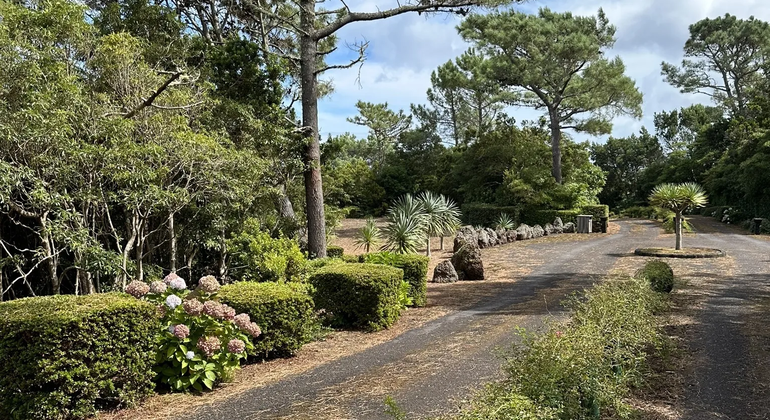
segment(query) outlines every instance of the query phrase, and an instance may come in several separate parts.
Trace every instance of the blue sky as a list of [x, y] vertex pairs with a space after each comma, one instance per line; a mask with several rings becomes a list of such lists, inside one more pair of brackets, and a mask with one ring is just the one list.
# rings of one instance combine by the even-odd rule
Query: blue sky
[[[367, 59], [362, 68], [329, 71], [323, 77], [333, 79], [335, 93], [319, 102], [319, 120], [322, 137], [350, 132], [363, 138], [367, 129], [346, 122], [346, 118], [356, 114], [355, 105], [357, 100], [379, 103], [387, 102], [391, 108], [408, 110], [411, 103], [426, 103], [425, 92], [430, 86], [430, 74], [436, 67], [462, 54], [469, 46], [460, 38], [455, 28], [461, 22], [457, 16], [423, 16], [408, 14], [381, 21], [351, 24], [338, 33], [343, 44], [338, 54], [329, 61], [342, 62], [352, 53], [344, 50], [344, 42], [367, 40], [369, 44]], [[708, 98], [701, 95], [684, 95], [664, 82], [660, 72], [661, 61], [679, 63], [682, 58], [682, 48], [688, 36], [688, 26], [701, 19], [730, 13], [742, 18], [752, 16], [770, 22], [770, 0], [531, 0], [515, 9], [531, 13], [542, 7], [584, 15], [593, 15], [602, 7], [611, 23], [617, 27], [617, 43], [609, 55], [621, 57], [626, 65], [628, 75], [634, 79], [644, 96], [644, 117], [640, 120], [624, 117], [615, 119], [612, 135], [619, 137], [638, 132], [644, 125], [651, 130], [654, 112], [674, 109], [698, 102], [708, 103]], [[357, 11], [384, 9], [396, 5], [393, 0], [348, 0], [348, 6]], [[518, 120], [536, 119], [540, 114], [524, 108], [513, 108], [508, 112]], [[602, 142], [604, 138], [581, 136], [576, 138]], [[328, 6], [334, 6], [334, 0]]]

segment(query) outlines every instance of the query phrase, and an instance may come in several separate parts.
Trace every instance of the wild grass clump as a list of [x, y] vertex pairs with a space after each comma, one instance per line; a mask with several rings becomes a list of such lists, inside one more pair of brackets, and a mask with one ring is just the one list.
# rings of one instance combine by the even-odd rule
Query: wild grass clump
[[630, 390], [643, 382], [649, 356], [662, 343], [654, 315], [665, 307], [665, 295], [654, 292], [643, 278], [625, 278], [610, 280], [568, 301], [571, 317], [567, 323], [551, 325], [545, 333], [532, 333], [521, 331], [522, 342], [514, 346], [506, 358], [506, 380], [489, 386], [456, 419], [464, 420], [497, 419], [567, 420], [603, 418], [607, 416], [629, 418], [633, 415], [632, 410], [624, 401]]

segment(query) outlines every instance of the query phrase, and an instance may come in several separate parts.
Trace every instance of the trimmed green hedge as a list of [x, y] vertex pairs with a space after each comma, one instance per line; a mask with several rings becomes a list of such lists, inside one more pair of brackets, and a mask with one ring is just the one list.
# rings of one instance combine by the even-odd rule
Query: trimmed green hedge
[[498, 206], [482, 203], [466, 203], [461, 206], [462, 215], [462, 219], [465, 224], [476, 226], [493, 227], [502, 213], [508, 214], [513, 220], [520, 220], [520, 211], [518, 207], [510, 206]]
[[155, 306], [124, 294], [111, 293], [82, 296], [69, 295], [27, 298], [0, 304], [0, 419], [70, 419], [85, 418], [94, 414], [97, 408], [131, 406], [151, 394], [154, 387], [152, 366], [155, 360], [155, 338], [158, 332], [158, 315]]
[[220, 301], [227, 304], [240, 313], [245, 313], [249, 315], [252, 321], [258, 323], [263, 334], [254, 341], [254, 354], [267, 356], [272, 355], [279, 356], [290, 355], [294, 353], [311, 340], [318, 321], [315, 314], [315, 307], [308, 285], [300, 283], [271, 283], [239, 282], [221, 288], [218, 295]]
[[543, 226], [548, 223], [552, 224], [557, 217], [561, 218], [563, 223], [576, 223], [578, 214], [582, 214], [577, 210], [535, 210], [526, 212], [522, 216], [522, 223], [525, 223], [531, 226], [538, 225]]
[[595, 233], [601, 233], [601, 217], [609, 217], [609, 205], [588, 205], [580, 208], [581, 214], [589, 214], [593, 216], [592, 223], [592, 231]]
[[327, 249], [327, 257], [330, 258], [342, 258], [344, 254], [344, 250], [343, 247], [339, 246], [328, 246]]
[[331, 312], [338, 322], [344, 325], [365, 328], [371, 330], [379, 330], [390, 326], [400, 317], [401, 305], [399, 298], [399, 292], [403, 278], [403, 270], [383, 265], [363, 263], [364, 264], [347, 264], [331, 265], [321, 268], [312, 275], [310, 280], [316, 289], [314, 297], [317, 306]]
[[362, 261], [367, 263], [382, 264], [398, 268], [403, 270], [403, 280], [409, 283], [410, 287], [408, 295], [413, 300], [413, 306], [420, 307], [424, 306], [427, 302], [427, 279], [429, 258], [425, 256], [413, 254], [399, 254], [386, 252], [366, 254], [362, 256]]
[[641, 279], [648, 281], [652, 290], [661, 293], [669, 293], [673, 290], [674, 284], [674, 273], [672, 268], [666, 262], [659, 260], [653, 260], [646, 263], [644, 267], [637, 272], [636, 276]]

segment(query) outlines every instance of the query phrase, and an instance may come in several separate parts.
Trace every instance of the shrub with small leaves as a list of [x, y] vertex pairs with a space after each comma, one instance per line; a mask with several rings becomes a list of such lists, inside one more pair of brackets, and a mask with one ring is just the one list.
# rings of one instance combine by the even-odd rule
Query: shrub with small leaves
[[261, 332], [258, 326], [241, 315], [237, 315], [235, 310], [217, 300], [217, 293], [220, 288], [219, 282], [211, 275], [200, 279], [194, 292], [187, 290], [185, 280], [172, 273], [161, 282], [154, 283], [145, 288], [137, 281], [132, 282], [126, 289], [145, 293], [134, 293], [135, 297], [154, 303], [162, 314], [154, 369], [157, 383], [164, 384], [176, 391], [212, 389], [217, 382], [230, 380], [233, 374], [240, 366], [240, 360], [246, 357], [248, 351], [254, 349], [251, 337], [257, 337]]
[[638, 271], [637, 270], [636, 276], [649, 282], [651, 289], [660, 293], [669, 293], [673, 290], [674, 284], [674, 273], [672, 268], [666, 263], [660, 260], [653, 260], [646, 263], [644, 267]]

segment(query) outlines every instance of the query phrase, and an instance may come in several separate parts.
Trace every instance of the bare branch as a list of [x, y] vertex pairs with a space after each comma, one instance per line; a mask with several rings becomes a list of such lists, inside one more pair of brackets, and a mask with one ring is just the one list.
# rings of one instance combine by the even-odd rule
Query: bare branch
[[206, 101], [199, 101], [194, 103], [186, 105], [180, 106], [163, 106], [154, 104], [150, 104], [151, 107], [164, 110], [185, 110], [196, 107], [201, 105]]
[[324, 72], [328, 70], [337, 69], [348, 69], [358, 64], [363, 64], [366, 58], [366, 50], [370, 42], [366, 41], [359, 44], [347, 45], [352, 50], [357, 50], [358, 54], [359, 54], [357, 58], [345, 64], [336, 65], [332, 65], [326, 66], [320, 69], [316, 70], [315, 75], [319, 74]]
[[162, 93], [174, 82], [180, 78], [183, 73], [181, 71], [177, 71], [172, 74], [164, 83], [163, 85], [154, 92], [137, 107], [134, 109], [123, 115], [123, 118], [128, 119], [132, 118], [140, 111], [148, 106], [152, 105], [155, 100]]

